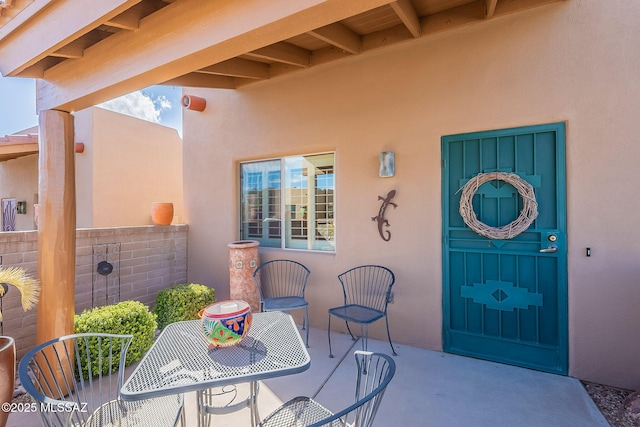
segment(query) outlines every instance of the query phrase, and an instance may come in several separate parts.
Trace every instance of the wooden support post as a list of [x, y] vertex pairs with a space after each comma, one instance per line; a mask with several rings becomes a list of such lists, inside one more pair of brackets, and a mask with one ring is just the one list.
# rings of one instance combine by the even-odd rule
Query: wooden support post
[[39, 113], [40, 146], [39, 151], [39, 208], [38, 231], [38, 274], [41, 285], [37, 321], [37, 342], [41, 343], [57, 337], [73, 333], [75, 265], [76, 241], [76, 224], [74, 119], [72, 115], [64, 111], [46, 110]]

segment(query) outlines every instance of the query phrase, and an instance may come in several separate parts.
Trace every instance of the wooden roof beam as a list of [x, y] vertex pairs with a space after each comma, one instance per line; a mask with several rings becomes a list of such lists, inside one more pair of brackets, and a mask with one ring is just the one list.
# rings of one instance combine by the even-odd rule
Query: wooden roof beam
[[342, 24], [338, 23], [334, 23], [311, 31], [307, 33], [312, 36], [352, 54], [358, 54], [361, 50], [361, 43], [360, 36], [356, 33], [352, 31]]
[[243, 59], [239, 58], [235, 58], [197, 70], [196, 72], [201, 73], [210, 74], [253, 79], [270, 79], [269, 64]]
[[[101, 0], [93, 2], [51, 1], [43, 5], [41, 1], [33, 3], [40, 7], [47, 6], [47, 13], [42, 15], [41, 19], [30, 19], [8, 33], [0, 30], [0, 49], [2, 56], [0, 63], [0, 73], [4, 76], [17, 76], [22, 71], [105, 22], [120, 14], [142, 0]], [[59, 25], [62, 21], [66, 25]], [[28, 11], [28, 6], [23, 12]]]
[[490, 19], [494, 16], [497, 3], [497, 0], [485, 0], [486, 4], [486, 13], [485, 17], [486, 19]]
[[390, 4], [390, 5], [394, 11], [404, 24], [411, 33], [414, 38], [417, 38], [421, 36], [422, 32], [420, 20], [415, 9], [409, 0], [399, 0]]
[[70, 59], [75, 58], [81, 58], [83, 54], [84, 49], [80, 46], [71, 42], [70, 44], [61, 48], [54, 52], [52, 52], [49, 56], [64, 58]]
[[566, 0], [511, 0], [509, 1], [504, 1], [496, 2], [494, 17], [503, 16], [513, 13], [520, 12], [531, 8]]
[[235, 89], [236, 87], [235, 81], [233, 77], [208, 74], [198, 72], [194, 72], [159, 83], [162, 85], [203, 88], [224, 89]]
[[[135, 90], [183, 76], [202, 68], [234, 58], [247, 53], [260, 54], [262, 49], [282, 46], [281, 41], [388, 4], [390, 0], [307, 0], [254, 0], [218, 1], [178, 0], [143, 18], [137, 31], [120, 31], [85, 50], [82, 58], [63, 61], [45, 71], [43, 78], [37, 80], [37, 110], [55, 109], [66, 111], [76, 111]], [[288, 49], [304, 52], [303, 66], [309, 66], [310, 51], [289, 45]], [[4, 60], [0, 54], [0, 65]]]
[[311, 52], [305, 49], [284, 42], [280, 42], [275, 44], [268, 46], [249, 52], [244, 55], [255, 58], [303, 67], [309, 67], [311, 60]]
[[140, 20], [141, 19], [140, 12], [132, 9], [130, 9], [111, 19], [105, 22], [105, 25], [126, 30], [134, 31], [138, 29]]

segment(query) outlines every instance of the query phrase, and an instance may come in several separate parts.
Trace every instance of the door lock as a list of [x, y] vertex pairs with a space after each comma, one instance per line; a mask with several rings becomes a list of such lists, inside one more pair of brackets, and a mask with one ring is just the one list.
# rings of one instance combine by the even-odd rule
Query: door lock
[[554, 234], [550, 234], [547, 239], [551, 242], [553, 242], [557, 241], [557, 236]]
[[540, 253], [556, 253], [558, 249], [558, 247], [554, 245], [550, 245], [546, 248], [542, 249], [539, 250]]

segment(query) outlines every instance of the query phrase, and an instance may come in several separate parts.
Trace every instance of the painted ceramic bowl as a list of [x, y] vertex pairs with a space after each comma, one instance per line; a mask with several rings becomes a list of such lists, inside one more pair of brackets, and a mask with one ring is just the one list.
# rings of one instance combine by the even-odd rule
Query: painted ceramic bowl
[[250, 305], [246, 302], [241, 300], [226, 300], [208, 306], [201, 311], [201, 315], [203, 327], [203, 331], [210, 344], [208, 348], [225, 347], [234, 345], [240, 342], [246, 335], [251, 325], [252, 319], [252, 314]]

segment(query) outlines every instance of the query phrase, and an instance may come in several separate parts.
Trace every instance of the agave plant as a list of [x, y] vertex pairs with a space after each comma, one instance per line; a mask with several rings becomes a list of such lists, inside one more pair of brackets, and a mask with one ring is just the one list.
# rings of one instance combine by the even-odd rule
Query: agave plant
[[[0, 298], [3, 297], [8, 289], [7, 285], [12, 285], [20, 291], [21, 295], [21, 305], [25, 311], [31, 309], [37, 304], [40, 291], [40, 285], [38, 281], [32, 278], [25, 273], [24, 269], [17, 267], [9, 267], [5, 268], [0, 268]], [[2, 313], [0, 310], [0, 321], [2, 321]]]

